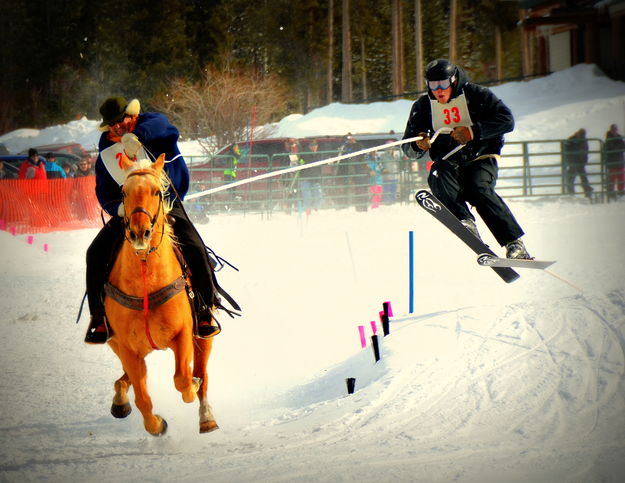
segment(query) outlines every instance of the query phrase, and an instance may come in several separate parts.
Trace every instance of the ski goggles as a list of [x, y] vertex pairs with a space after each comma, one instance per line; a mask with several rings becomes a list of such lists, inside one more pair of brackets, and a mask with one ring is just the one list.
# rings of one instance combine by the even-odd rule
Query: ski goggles
[[453, 77], [447, 79], [439, 80], [428, 81], [428, 86], [430, 90], [434, 91], [440, 89], [444, 90], [449, 88], [455, 79], [455, 76], [451, 76]]

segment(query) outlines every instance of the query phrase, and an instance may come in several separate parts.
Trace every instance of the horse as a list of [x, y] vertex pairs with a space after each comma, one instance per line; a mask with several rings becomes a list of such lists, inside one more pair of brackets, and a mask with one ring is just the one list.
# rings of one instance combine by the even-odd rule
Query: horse
[[120, 164], [126, 175], [122, 188], [125, 239], [116, 257], [106, 286], [104, 303], [107, 319], [113, 334], [108, 343], [121, 362], [124, 373], [115, 383], [111, 414], [117, 418], [125, 418], [132, 410], [128, 397], [128, 388], [133, 385], [135, 397], [135, 404], [142, 414], [146, 431], [155, 436], [165, 434], [167, 427], [166, 420], [154, 412], [147, 386], [147, 371], [145, 357], [154, 350], [172, 349], [175, 356], [174, 384], [186, 404], [199, 398], [199, 433], [211, 432], [218, 427], [207, 399], [207, 364], [212, 348], [212, 339], [193, 338], [193, 314], [189, 295], [192, 289], [176, 252], [176, 242], [166, 214], [172, 207], [165, 196], [169, 183], [163, 168], [165, 155], [161, 155], [154, 163], [147, 159], [134, 162], [121, 153]]

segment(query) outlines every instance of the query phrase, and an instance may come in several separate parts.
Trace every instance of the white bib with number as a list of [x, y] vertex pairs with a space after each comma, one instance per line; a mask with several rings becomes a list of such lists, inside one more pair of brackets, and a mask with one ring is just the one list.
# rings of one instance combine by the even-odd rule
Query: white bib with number
[[[124, 152], [123, 149], [122, 144], [118, 142], [105, 149], [100, 152], [100, 155], [104, 164], [112, 178], [121, 186], [124, 182], [126, 178], [126, 172], [122, 169], [117, 155]], [[137, 153], [137, 159], [141, 159], [148, 158], [146, 152], [142, 146]]]
[[458, 126], [464, 126], [468, 127], [472, 126], [472, 121], [469, 113], [465, 95], [464, 93], [444, 104], [440, 103], [436, 100], [430, 99], [431, 105], [433, 129], [436, 131], [443, 127], [448, 127], [452, 128]]

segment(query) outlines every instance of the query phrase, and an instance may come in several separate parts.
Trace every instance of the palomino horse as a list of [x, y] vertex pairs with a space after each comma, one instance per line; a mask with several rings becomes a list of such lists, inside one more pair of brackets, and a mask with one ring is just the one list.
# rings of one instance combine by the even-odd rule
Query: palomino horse
[[167, 220], [168, 205], [165, 196], [168, 184], [163, 168], [164, 154], [154, 164], [145, 159], [134, 163], [122, 154], [119, 165], [127, 172], [123, 186], [125, 238], [110, 275], [105, 291], [105, 311], [114, 336], [107, 342], [120, 359], [125, 373], [115, 383], [115, 393], [111, 410], [114, 417], [125, 418], [131, 411], [127, 393], [130, 385], [134, 388], [136, 406], [143, 414], [145, 430], [154, 435], [161, 435], [166, 431], [167, 423], [163, 418], [152, 412], [153, 406], [147, 387], [147, 370], [144, 358], [153, 350], [171, 348], [175, 356], [174, 384], [186, 403], [193, 402], [197, 394], [199, 398], [200, 432], [208, 432], [218, 428], [207, 400], [207, 363], [212, 347], [212, 339], [193, 339], [193, 315], [186, 288], [190, 290], [176, 253], [172, 230]]

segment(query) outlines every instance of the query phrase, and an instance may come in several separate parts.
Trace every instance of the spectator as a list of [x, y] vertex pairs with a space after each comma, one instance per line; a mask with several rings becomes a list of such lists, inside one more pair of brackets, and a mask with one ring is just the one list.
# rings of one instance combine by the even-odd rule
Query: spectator
[[[322, 198], [321, 182], [322, 170], [321, 166], [317, 166], [299, 171], [299, 186], [304, 210], [307, 211], [311, 209], [320, 209]], [[323, 159], [318, 153], [318, 145], [316, 140], [312, 140], [308, 146], [309, 153], [304, 154], [300, 157], [299, 164], [309, 164]]]
[[[234, 143], [230, 149], [230, 153], [226, 155], [225, 166], [223, 174], [224, 183], [228, 184], [237, 181], [238, 166], [241, 156], [241, 151], [238, 144]], [[228, 211], [232, 210], [236, 202], [240, 198], [236, 187], [227, 190], [227, 198], [229, 201], [224, 205], [224, 209]]]
[[[368, 189], [368, 176], [369, 174], [368, 165], [364, 155], [358, 155], [353, 157], [341, 160], [337, 169], [337, 183], [344, 188], [339, 192], [346, 192], [347, 196], [343, 195], [340, 204], [348, 203], [356, 206], [357, 211], [367, 211]], [[344, 144], [339, 149], [339, 155], [347, 155], [364, 149], [363, 147], [351, 133], [347, 133]]]
[[15, 179], [15, 173], [11, 172], [11, 171], [6, 169], [4, 163], [4, 161], [0, 160], [0, 180], [3, 179]]
[[615, 200], [617, 195], [622, 196], [625, 194], [625, 139], [618, 132], [618, 128], [616, 124], [612, 124], [609, 130], [606, 134], [606, 138], [604, 147], [605, 159], [605, 163], [607, 171], [607, 185], [608, 199]]
[[376, 151], [367, 154], [366, 158], [368, 162], [370, 184], [369, 189], [371, 195], [371, 208], [379, 208], [382, 199], [383, 189], [383, 174], [384, 170], [379, 153]]
[[581, 128], [574, 134], [565, 141], [563, 149], [563, 165], [565, 181], [565, 189], [567, 194], [574, 194], [575, 190], [574, 186], [575, 178], [579, 176], [586, 197], [591, 200], [593, 190], [589, 182], [586, 170], [586, 165], [588, 161], [588, 154], [589, 148], [585, 129]]
[[[398, 194], [397, 191], [400, 174], [400, 154], [404, 154], [397, 148], [383, 150], [381, 156], [383, 167], [383, 202], [388, 204], [397, 201]], [[388, 144], [394, 141], [389, 140], [384, 144]]]
[[62, 164], [62, 168], [65, 174], [66, 179], [67, 178], [71, 178], [74, 177], [74, 172], [71, 164], [67, 162], [65, 162]]
[[39, 155], [37, 150], [34, 148], [30, 148], [28, 152], [28, 159], [21, 164], [18, 175], [18, 179], [34, 179], [36, 180], [47, 179], [45, 163]]
[[48, 179], [66, 178], [66, 174], [62, 167], [56, 163], [56, 158], [55, 154], [50, 152], [46, 155], [45, 164], [46, 174]]
[[91, 164], [88, 158], [82, 158], [78, 164], [78, 168], [74, 174], [74, 177], [78, 178], [81, 177], [90, 176], [94, 174]]

